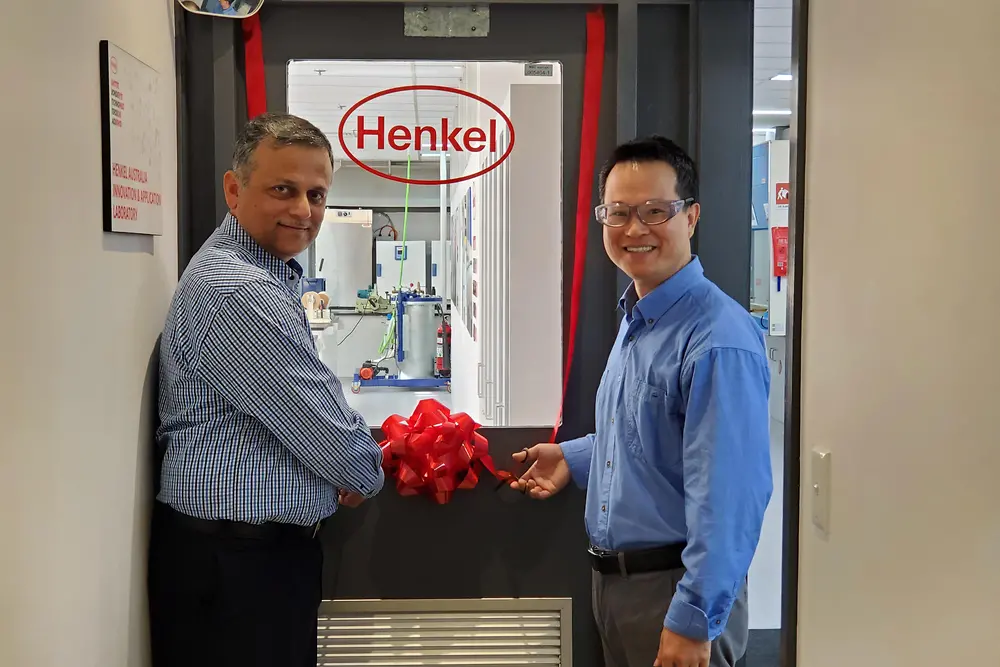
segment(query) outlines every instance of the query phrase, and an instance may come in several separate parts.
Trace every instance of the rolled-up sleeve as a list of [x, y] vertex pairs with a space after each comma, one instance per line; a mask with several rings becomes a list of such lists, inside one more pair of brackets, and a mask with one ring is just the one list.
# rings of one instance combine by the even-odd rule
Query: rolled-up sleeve
[[767, 361], [760, 355], [743, 349], [721, 348], [711, 350], [692, 363], [683, 437], [683, 464], [687, 544], [682, 556], [686, 571], [678, 586], [665, 619], [665, 627], [678, 634], [700, 640], [714, 640], [724, 630], [735, 599], [743, 586], [760, 537], [763, 517], [773, 489], [770, 455], [768, 395], [770, 381]]
[[317, 356], [310, 342], [301, 335], [302, 314], [294, 300], [280, 286], [262, 282], [251, 282], [229, 296], [197, 350], [195, 369], [219, 394], [241, 411], [259, 420], [309, 470], [336, 487], [370, 497], [378, 493], [383, 484], [382, 453], [361, 416], [348, 405], [338, 378]]

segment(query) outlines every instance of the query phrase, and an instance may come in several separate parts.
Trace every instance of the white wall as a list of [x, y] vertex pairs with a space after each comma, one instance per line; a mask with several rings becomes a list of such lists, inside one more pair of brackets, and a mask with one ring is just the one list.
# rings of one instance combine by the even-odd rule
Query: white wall
[[[6, 278], [0, 292], [0, 544], [0, 665], [40, 667], [67, 665], [134, 667], [146, 664], [145, 569], [151, 417], [154, 400], [147, 371], [177, 274], [175, 117], [172, 2], [165, 0], [104, 0], [100, 2], [62, 2], [44, 11], [35, 3], [4, 2], [0, 24], [0, 86], [8, 103], [0, 105], [0, 126], [5, 130], [0, 198], [4, 203], [2, 230]], [[158, 70], [163, 78], [162, 97], [164, 236], [155, 240], [103, 234], [98, 42], [107, 38]]]
[[[1000, 391], [1000, 274], [996, 179], [1000, 171], [1000, 79], [995, 75], [1000, 56], [1000, 4], [993, 0], [963, 0], [947, 7], [925, 0], [901, 5], [897, 0], [811, 0], [809, 29], [802, 424], [803, 461], [798, 664], [804, 667], [924, 667], [997, 664], [995, 639], [1000, 610], [1000, 483], [1000, 420], [996, 404]], [[824, 536], [811, 524], [812, 499], [809, 457], [811, 448], [828, 448], [832, 457], [831, 531]]]
[[509, 108], [511, 117], [521, 122], [516, 126], [520, 137], [510, 157], [509, 238], [507, 242], [510, 259], [508, 355], [510, 425], [549, 426], [556, 421], [561, 401], [563, 357], [562, 330], [563, 233], [562, 228], [562, 134], [561, 87], [557, 85], [540, 86], [515, 83], [510, 86]]
[[[353, 164], [344, 163], [336, 170], [332, 187], [327, 199], [328, 206], [337, 207], [361, 207], [374, 208], [403, 206], [407, 184], [376, 176]], [[425, 185], [410, 185], [410, 207], [439, 207], [439, 186]], [[429, 163], [415, 163], [411, 164], [411, 179], [429, 180], [439, 178], [439, 166], [437, 162]], [[406, 177], [406, 164], [393, 163], [390, 174], [401, 177]], [[371, 167], [385, 171], [385, 163], [380, 164], [376, 163]]]
[[[485, 62], [467, 62], [466, 67], [466, 82], [465, 89], [482, 97], [502, 108], [509, 94], [509, 86], [515, 84], [561, 84], [562, 66], [560, 62], [550, 62], [553, 66], [552, 77], [524, 76], [524, 63], [518, 62], [486, 61]], [[490, 119], [497, 119], [499, 129], [503, 127], [503, 120], [499, 118], [498, 114], [482, 103], [467, 97], [459, 97], [458, 116], [465, 123], [464, 127], [472, 126], [488, 129]], [[457, 173], [467, 173], [468, 160], [475, 154], [454, 154], [452, 166]]]
[[774, 140], [769, 143], [768, 172], [768, 258], [769, 293], [768, 304], [769, 336], [783, 337], [787, 329], [788, 281], [787, 276], [780, 278], [774, 275], [774, 255], [773, 230], [783, 228], [787, 229], [789, 220], [789, 204], [777, 205], [777, 189], [780, 184], [789, 182], [790, 166], [790, 142], [786, 140]]
[[[509, 267], [508, 373], [509, 386], [504, 418], [510, 426], [550, 426], [556, 417], [561, 396], [562, 336], [561, 300], [562, 288], [561, 149], [561, 64], [554, 63], [552, 77], [525, 77], [523, 63], [495, 62], [469, 62], [466, 89], [496, 104], [510, 117], [515, 129], [514, 147], [510, 157], [508, 255]], [[489, 334], [481, 332], [476, 341], [453, 310], [453, 382], [454, 409], [468, 412], [484, 424], [495, 423], [484, 409], [488, 373], [479, 364], [491, 364], [484, 354], [483, 337]], [[469, 253], [479, 264], [474, 281], [489, 280], [484, 270], [483, 177], [452, 184], [450, 198], [452, 210], [459, 210], [463, 195], [472, 187], [472, 233], [478, 244]], [[497, 119], [498, 131], [505, 129], [505, 121], [485, 104], [464, 98], [460, 100], [457, 125], [488, 129], [490, 120]], [[488, 148], [481, 153], [452, 154], [449, 176], [468, 175], [493, 162]], [[482, 289], [473, 297], [478, 315], [474, 326], [482, 327], [484, 302]], [[533, 97], [528, 87], [546, 84], [548, 90]]]
[[[406, 200], [406, 184], [375, 176], [357, 166], [345, 164], [335, 172], [333, 185], [327, 199], [327, 206], [339, 208], [370, 208], [374, 210], [402, 208]], [[423, 211], [409, 212], [407, 222], [407, 240], [435, 240], [440, 238], [440, 186], [420, 185], [410, 185], [409, 206], [413, 208], [435, 208], [433, 212]], [[411, 179], [439, 179], [439, 164], [411, 166]], [[404, 219], [403, 211], [391, 211], [387, 212], [401, 236]], [[390, 174], [406, 177], [406, 166], [393, 164]], [[376, 229], [385, 223], [385, 217], [375, 216], [372, 227]], [[375, 167], [384, 169], [384, 165]]]

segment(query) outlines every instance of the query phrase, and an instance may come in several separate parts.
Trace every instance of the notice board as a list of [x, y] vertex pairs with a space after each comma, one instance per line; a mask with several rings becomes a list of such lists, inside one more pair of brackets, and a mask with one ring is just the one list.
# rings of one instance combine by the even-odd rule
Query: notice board
[[161, 129], [163, 125], [163, 111], [160, 76], [155, 70], [107, 40], [100, 41], [102, 119], [103, 219], [104, 231], [158, 236], [163, 233], [162, 170]]

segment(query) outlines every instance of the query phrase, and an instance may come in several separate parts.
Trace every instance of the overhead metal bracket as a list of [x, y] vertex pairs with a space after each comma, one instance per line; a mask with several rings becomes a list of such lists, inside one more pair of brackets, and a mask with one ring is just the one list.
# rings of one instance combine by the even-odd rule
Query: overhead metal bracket
[[486, 37], [489, 33], [489, 4], [461, 5], [452, 6], [425, 4], [406, 4], [404, 8], [404, 35], [411, 37]]

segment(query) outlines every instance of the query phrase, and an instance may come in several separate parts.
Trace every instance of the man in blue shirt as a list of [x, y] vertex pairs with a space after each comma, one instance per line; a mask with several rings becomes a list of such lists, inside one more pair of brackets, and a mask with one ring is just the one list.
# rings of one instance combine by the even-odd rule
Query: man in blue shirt
[[149, 587], [153, 667], [315, 667], [317, 659], [317, 616], [322, 594], [322, 552], [317, 536], [320, 523], [342, 504], [354, 506], [377, 493], [383, 484], [382, 455], [362, 417], [348, 406], [337, 378], [318, 358], [298, 290], [303, 268], [293, 260], [313, 242], [320, 228], [333, 175], [331, 145], [314, 125], [293, 116], [265, 114], [249, 122], [237, 139], [232, 170], [225, 174], [224, 191], [230, 214], [196, 254], [179, 281], [161, 338], [158, 446], [162, 454], [161, 481], [151, 530]]
[[633, 281], [618, 303], [624, 317], [596, 397], [596, 432], [561, 444], [539, 444], [514, 456], [533, 465], [512, 486], [542, 500], [558, 492], [572, 479], [587, 490], [586, 527], [591, 543], [594, 612], [608, 667], [732, 667], [745, 651], [748, 633], [746, 580], [772, 490], [769, 450], [768, 396], [770, 379], [762, 332], [746, 311], [706, 278], [689, 242], [700, 217], [696, 165], [676, 144], [658, 136], [618, 146], [601, 173], [602, 204], [596, 208], [607, 254]]

